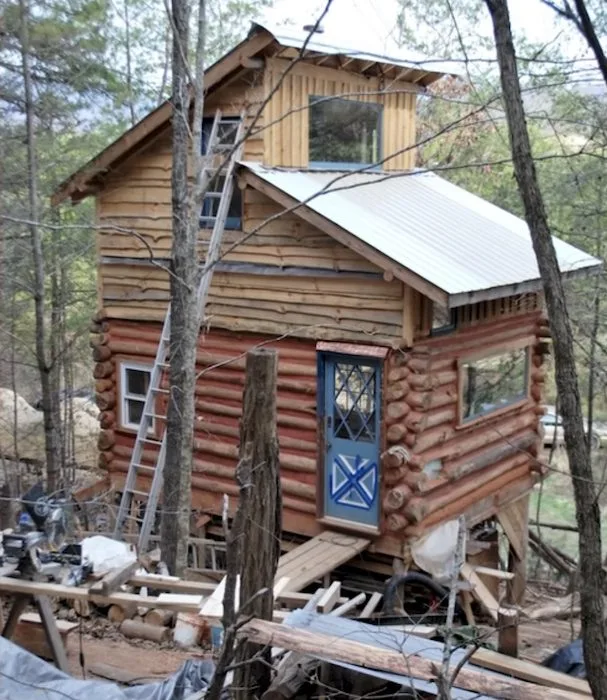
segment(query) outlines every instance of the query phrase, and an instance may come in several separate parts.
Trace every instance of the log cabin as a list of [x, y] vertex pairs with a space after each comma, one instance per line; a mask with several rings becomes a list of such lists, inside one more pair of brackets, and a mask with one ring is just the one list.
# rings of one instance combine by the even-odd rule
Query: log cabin
[[[195, 456], [192, 489], [193, 508], [212, 516], [221, 513], [223, 493], [236, 497], [235, 469], [244, 372], [244, 352], [261, 344], [278, 350], [278, 422], [284, 532], [311, 538], [326, 528], [367, 536], [374, 552], [402, 558], [410, 541], [464, 513], [470, 526], [499, 517], [519, 557], [523, 555], [526, 498], [543, 473], [538, 458], [545, 354], [549, 351], [549, 329], [543, 310], [540, 277], [525, 222], [432, 173], [415, 170], [417, 97], [445, 74], [440, 65], [390, 57], [330, 43], [326, 37], [276, 31], [255, 24], [246, 39], [205, 72], [205, 131], [219, 108], [227, 122], [244, 113], [248, 132], [224, 236], [224, 253], [215, 270], [197, 353]], [[99, 462], [118, 491], [124, 483], [169, 295], [171, 244], [171, 106], [165, 102], [65, 181], [53, 196], [53, 204], [95, 197], [97, 223], [98, 307], [91, 340], [100, 424]], [[563, 277], [589, 274], [599, 263], [583, 251], [554, 239]], [[210, 236], [202, 209], [199, 241], [201, 262]], [[153, 465], [152, 450], [143, 456]]]

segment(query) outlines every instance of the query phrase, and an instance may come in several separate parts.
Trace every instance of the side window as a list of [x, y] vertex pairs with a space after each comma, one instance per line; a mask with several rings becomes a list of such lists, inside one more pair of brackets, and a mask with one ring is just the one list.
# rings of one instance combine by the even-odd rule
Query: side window
[[329, 99], [311, 96], [309, 102], [309, 166], [313, 168], [355, 168], [362, 165], [371, 165], [381, 159], [381, 139], [382, 105], [339, 98]]
[[144, 406], [149, 385], [151, 373], [151, 367], [148, 365], [126, 362], [120, 364], [121, 410], [121, 423], [122, 427], [134, 430], [138, 429], [143, 413]]
[[524, 347], [513, 351], [490, 355], [476, 359], [464, 360], [460, 362], [460, 421], [464, 423], [478, 417], [486, 415], [526, 399], [528, 395], [529, 371], [528, 348]]
[[[240, 230], [242, 225], [242, 191], [235, 185], [229, 208], [225, 228], [229, 230]], [[202, 228], [212, 228], [218, 211], [220, 197], [208, 192], [203, 202], [200, 224]], [[234, 143], [238, 120], [223, 119], [219, 125], [220, 144], [230, 144]], [[214, 119], [206, 117], [203, 121], [202, 146], [203, 152], [206, 151]], [[225, 177], [218, 177], [211, 185], [212, 191], [216, 193], [222, 193]]]

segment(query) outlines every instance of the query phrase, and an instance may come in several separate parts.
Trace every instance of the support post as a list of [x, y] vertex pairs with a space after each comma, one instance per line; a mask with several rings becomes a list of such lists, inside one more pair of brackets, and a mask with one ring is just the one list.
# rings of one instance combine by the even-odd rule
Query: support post
[[[241, 559], [240, 614], [272, 621], [273, 614], [273, 588], [280, 552], [282, 507], [276, 422], [276, 389], [278, 360], [276, 351], [261, 348], [248, 352], [246, 362], [246, 376], [243, 403], [243, 415], [240, 431], [240, 462], [237, 469], [248, 482], [241, 482], [241, 493], [246, 499], [246, 517], [241, 546]], [[271, 683], [271, 650], [260, 645], [247, 642], [239, 646], [235, 661], [242, 664], [236, 668], [234, 680], [235, 696], [237, 700], [261, 696]], [[242, 663], [256, 655], [256, 660], [249, 663]]]
[[526, 573], [528, 542], [528, 531], [529, 495], [526, 495], [508, 506], [498, 514], [498, 519], [508, 539], [509, 545], [509, 560], [508, 568], [510, 572], [514, 574], [514, 578], [507, 583], [507, 593], [506, 602], [510, 605], [518, 606], [523, 603], [527, 577]]

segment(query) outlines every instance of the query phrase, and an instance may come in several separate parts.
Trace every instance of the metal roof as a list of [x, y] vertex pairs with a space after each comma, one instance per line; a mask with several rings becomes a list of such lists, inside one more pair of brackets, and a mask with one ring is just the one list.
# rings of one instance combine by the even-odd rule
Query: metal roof
[[373, 45], [372, 37], [368, 35], [368, 45], [362, 46], [353, 44], [347, 32], [347, 26], [341, 29], [333, 27], [330, 31], [325, 31], [321, 34], [313, 34], [310, 38], [310, 32], [301, 28], [285, 26], [275, 26], [268, 22], [257, 22], [252, 25], [252, 33], [259, 27], [271, 33], [282, 46], [301, 49], [306, 41], [306, 50], [329, 55], [341, 55], [350, 58], [387, 64], [429, 73], [434, 81], [446, 74], [455, 75], [455, 64], [441, 59], [430, 59], [412, 50], [393, 47], [386, 53], [385, 48], [379, 44]]
[[[540, 289], [540, 276], [527, 225], [525, 221], [432, 173], [419, 171], [396, 173], [363, 173], [269, 169], [257, 163], [245, 162], [241, 164], [264, 181], [297, 200], [403, 267], [419, 276], [448, 295], [450, 307]], [[553, 236], [562, 275], [569, 276], [600, 267], [601, 261]]]

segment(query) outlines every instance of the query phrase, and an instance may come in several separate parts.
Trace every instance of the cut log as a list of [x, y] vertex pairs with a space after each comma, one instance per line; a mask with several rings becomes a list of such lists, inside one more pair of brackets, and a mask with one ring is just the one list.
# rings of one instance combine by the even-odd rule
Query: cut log
[[137, 613], [137, 605], [134, 603], [130, 604], [120, 605], [114, 604], [109, 607], [107, 615], [109, 620], [118, 625], [120, 625], [123, 621], [133, 619]]
[[401, 423], [394, 423], [393, 425], [389, 426], [386, 432], [386, 437], [388, 442], [392, 444], [402, 442], [408, 431], [407, 430], [406, 426]]
[[78, 617], [87, 618], [91, 617], [91, 606], [89, 602], [85, 599], [75, 599], [72, 603], [72, 608], [76, 613]]
[[385, 485], [390, 487], [398, 483], [403, 480], [408, 472], [408, 469], [405, 467], [400, 467], [396, 469], [387, 469], [384, 471], [382, 480]]
[[148, 611], [144, 619], [145, 623], [151, 625], [156, 626], [167, 627], [171, 626], [174, 616], [172, 612], [168, 610], [154, 609]]
[[98, 443], [98, 447], [100, 451], [105, 451], [110, 449], [115, 443], [116, 438], [113, 430], [102, 430], [99, 432]]
[[137, 622], [133, 620], [124, 620], [120, 626], [120, 632], [125, 636], [129, 638], [142, 639], [161, 643], [167, 640], [169, 636], [169, 630], [165, 627], [161, 627], [143, 622]]
[[102, 429], [108, 429], [114, 427], [116, 423], [116, 414], [112, 411], [101, 411], [98, 418], [100, 425]]
[[386, 409], [386, 422], [390, 424], [398, 421], [408, 414], [410, 410], [408, 403], [401, 401], [397, 402], [389, 403]]
[[443, 371], [426, 374], [410, 374], [409, 381], [410, 386], [417, 390], [432, 390], [437, 388], [437, 387], [449, 384], [455, 384], [457, 381], [457, 371]]
[[95, 364], [94, 368], [93, 375], [95, 379], [100, 379], [107, 378], [113, 375], [114, 369], [114, 365], [112, 361], [108, 360], [109, 361], [102, 362]]
[[405, 397], [409, 391], [409, 383], [405, 380], [401, 380], [401, 381], [390, 383], [386, 391], [386, 400], [388, 403], [391, 402], [399, 401]]
[[410, 521], [406, 517], [399, 513], [392, 513], [387, 516], [386, 521], [386, 525], [387, 529], [391, 532], [397, 532], [401, 530], [410, 525]]
[[412, 491], [410, 487], [405, 484], [397, 486], [389, 491], [384, 499], [383, 504], [385, 511], [388, 512], [398, 511], [408, 502], [412, 495]]
[[98, 345], [92, 348], [92, 355], [93, 361], [98, 362], [103, 362], [110, 359], [112, 355], [112, 350], [106, 345]]
[[114, 380], [110, 378], [104, 379], [98, 379], [95, 383], [95, 393], [101, 393], [115, 389]]
[[114, 390], [110, 388], [110, 390], [103, 392], [96, 393], [95, 398], [97, 406], [100, 411], [106, 411], [110, 410], [114, 408], [116, 404], [116, 394]]

